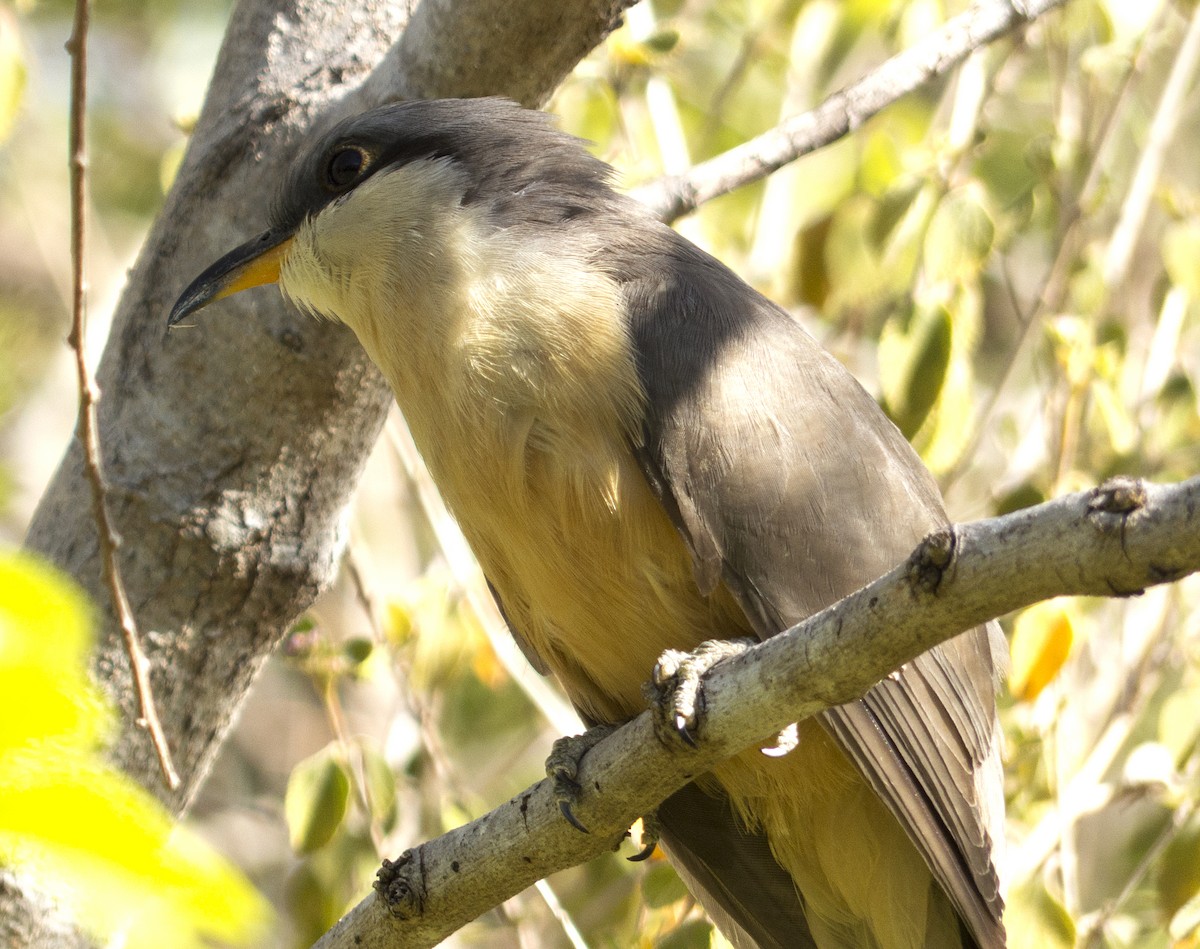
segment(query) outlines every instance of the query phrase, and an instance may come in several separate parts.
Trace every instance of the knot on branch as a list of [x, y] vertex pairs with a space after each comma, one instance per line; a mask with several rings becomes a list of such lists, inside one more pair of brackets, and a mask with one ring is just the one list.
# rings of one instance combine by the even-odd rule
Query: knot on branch
[[1123, 526], [1128, 517], [1145, 506], [1147, 502], [1147, 492], [1144, 482], [1139, 479], [1122, 476], [1117, 476], [1107, 480], [1090, 492], [1087, 501], [1087, 509], [1089, 517], [1100, 530], [1108, 530]]
[[395, 861], [384, 859], [373, 883], [373, 889], [384, 902], [392, 916], [402, 920], [412, 919], [421, 915], [424, 909], [425, 893], [422, 870], [413, 850], [407, 850]]
[[936, 595], [944, 576], [951, 568], [955, 559], [957, 547], [957, 537], [952, 526], [947, 525], [928, 534], [909, 558], [907, 565], [907, 579], [914, 592]]

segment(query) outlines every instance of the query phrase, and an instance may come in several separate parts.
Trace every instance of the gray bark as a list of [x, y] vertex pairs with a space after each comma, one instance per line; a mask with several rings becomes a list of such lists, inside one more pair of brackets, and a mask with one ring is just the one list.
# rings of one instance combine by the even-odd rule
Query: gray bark
[[[204, 107], [181, 170], [129, 278], [96, 376], [103, 394], [99, 415], [110, 510], [123, 540], [119, 561], [149, 659], [161, 718], [183, 782], [177, 793], [166, 792], [147, 735], [132, 725], [136, 707], [121, 639], [106, 608], [95, 672], [120, 704], [127, 724], [113, 754], [118, 764], [181, 813], [194, 795], [256, 674], [283, 634], [332, 578], [343, 538], [342, 517], [390, 401], [388, 390], [348, 330], [299, 316], [271, 288], [231, 299], [200, 330], [165, 331], [165, 316], [181, 288], [209, 262], [264, 227], [274, 184], [311, 127], [336, 115], [391, 98], [499, 94], [537, 105], [616, 23], [623, 0], [548, 4], [541, 0], [427, 0], [410, 15], [397, 4], [379, 0], [242, 0], [233, 13]], [[99, 605], [107, 606], [78, 440], [73, 440], [33, 519], [26, 543], [73, 575]], [[7, 887], [0, 889], [0, 918], [36, 918], [39, 913]]]

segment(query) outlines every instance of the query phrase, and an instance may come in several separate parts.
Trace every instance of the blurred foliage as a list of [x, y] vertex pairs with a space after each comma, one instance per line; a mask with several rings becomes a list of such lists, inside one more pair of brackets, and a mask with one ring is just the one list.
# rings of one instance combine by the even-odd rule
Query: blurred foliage
[[212, 940], [248, 946], [260, 942], [269, 916], [265, 903], [236, 871], [173, 819], [147, 792], [100, 757], [113, 725], [113, 712], [88, 679], [87, 662], [92, 643], [90, 613], [80, 591], [54, 571], [29, 557], [0, 554], [0, 711], [0, 864], [18, 869], [56, 898], [100, 940], [120, 933], [121, 944], [132, 947], [212, 945]]
[[[1193, 108], [1167, 115], [1162, 96], [1196, 5], [1156, 0], [1070, 0], [1065, 9], [974, 55], [957, 71], [870, 118], [851, 136], [707, 207], [678, 226], [792, 311], [864, 381], [929, 463], [958, 518], [1006, 513], [1119, 473], [1176, 481], [1200, 471], [1200, 163], [1200, 118]], [[377, 861], [481, 813], [538, 778], [555, 729], [494, 650], [446, 558], [429, 550], [428, 529], [385, 442], [361, 493], [354, 567], [289, 640], [274, 697], [250, 709], [197, 809], [273, 898], [290, 926], [275, 945], [307, 945], [368, 889]], [[1200, 588], [1191, 581], [1126, 601], [1057, 601], [1027, 610], [1012, 622], [1012, 684], [1001, 705], [1007, 744], [1009, 923], [1013, 946], [1200, 947], [1200, 756]], [[660, 0], [628, 10], [625, 24], [562, 85], [551, 105], [567, 129], [590, 140], [630, 185], [688, 168], [808, 108], [966, 8], [962, 0]], [[65, 113], [58, 50], [66, 33], [67, 0], [0, 5], [0, 512], [28, 475], [30, 417], [63, 325], [65, 160]], [[116, 0], [97, 7], [92, 125], [96, 284], [117, 283], [175, 168], [204, 75], [228, 5]], [[634, 867], [616, 856], [555, 876], [549, 891], [526, 893], [455, 937], [460, 945], [714, 946], [722, 944], [661, 859]]]

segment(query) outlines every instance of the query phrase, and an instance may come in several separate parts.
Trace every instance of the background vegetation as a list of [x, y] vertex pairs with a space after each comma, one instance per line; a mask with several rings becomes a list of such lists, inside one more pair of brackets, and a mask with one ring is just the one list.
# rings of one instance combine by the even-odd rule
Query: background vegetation
[[[902, 99], [848, 138], [706, 208], [679, 226], [800, 317], [875, 392], [939, 477], [956, 520], [1010, 510], [1121, 473], [1174, 481], [1200, 472], [1196, 384], [1200, 358], [1200, 116], [1193, 104], [1200, 17], [1190, 3], [1074, 0], [1023, 34], [975, 54], [953, 78]], [[442, 552], [407, 471], [403, 438], [388, 428], [358, 494], [343, 576], [267, 670], [194, 810], [193, 822], [255, 879], [286, 923], [277, 945], [306, 945], [367, 888], [379, 859], [479, 813], [534, 781], [558, 725], [550, 704], [511, 675], [464, 596], [470, 569]], [[1200, 946], [1200, 755], [1200, 586], [1193, 580], [1126, 601], [1059, 601], [1031, 609], [1009, 623], [1014, 663], [1003, 703], [1007, 743], [1012, 946]], [[573, 73], [549, 106], [633, 185], [717, 154], [820, 100], [965, 7], [956, 0], [668, 0], [628, 11], [626, 25]], [[0, 537], [15, 545], [73, 426], [75, 400], [65, 349], [67, 284], [65, 0], [0, 4]], [[94, 347], [140, 240], [172, 175], [229, 11], [225, 3], [113, 0], [97, 6], [92, 61], [91, 272]], [[616, 856], [563, 874], [474, 925], [460, 940], [477, 945], [706, 946], [716, 940], [662, 860], [635, 869]]]

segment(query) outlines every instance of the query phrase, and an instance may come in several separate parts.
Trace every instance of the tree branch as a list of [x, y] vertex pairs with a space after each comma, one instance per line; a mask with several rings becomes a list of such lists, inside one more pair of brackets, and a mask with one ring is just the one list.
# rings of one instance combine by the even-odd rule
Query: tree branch
[[829, 144], [861, 126], [868, 119], [904, 95], [949, 72], [977, 48], [1016, 31], [1067, 0], [985, 0], [951, 20], [940, 29], [885, 62], [858, 81], [826, 99], [814, 109], [787, 120], [762, 135], [694, 167], [684, 174], [664, 177], [631, 193], [663, 221], [670, 222], [697, 209], [700, 205], [741, 186], [762, 179], [795, 159]]
[[795, 627], [716, 667], [705, 681], [705, 716], [700, 748], [666, 747], [656, 738], [651, 714], [646, 712], [591, 750], [578, 776], [585, 795], [574, 812], [593, 832], [583, 836], [562, 819], [549, 781], [543, 781], [475, 821], [406, 852], [384, 875], [391, 882], [365, 899], [316, 944], [317, 949], [390, 949], [432, 946], [474, 918], [543, 877], [614, 849], [631, 823], [697, 775], [803, 718], [859, 697], [890, 672], [935, 645], [988, 620], [1039, 601], [1061, 595], [1127, 596], [1200, 570], [1200, 477], [1175, 485], [1152, 485], [1130, 479], [1114, 479], [1099, 487], [1001, 517], [947, 528], [929, 535], [907, 560], [883, 577]]

